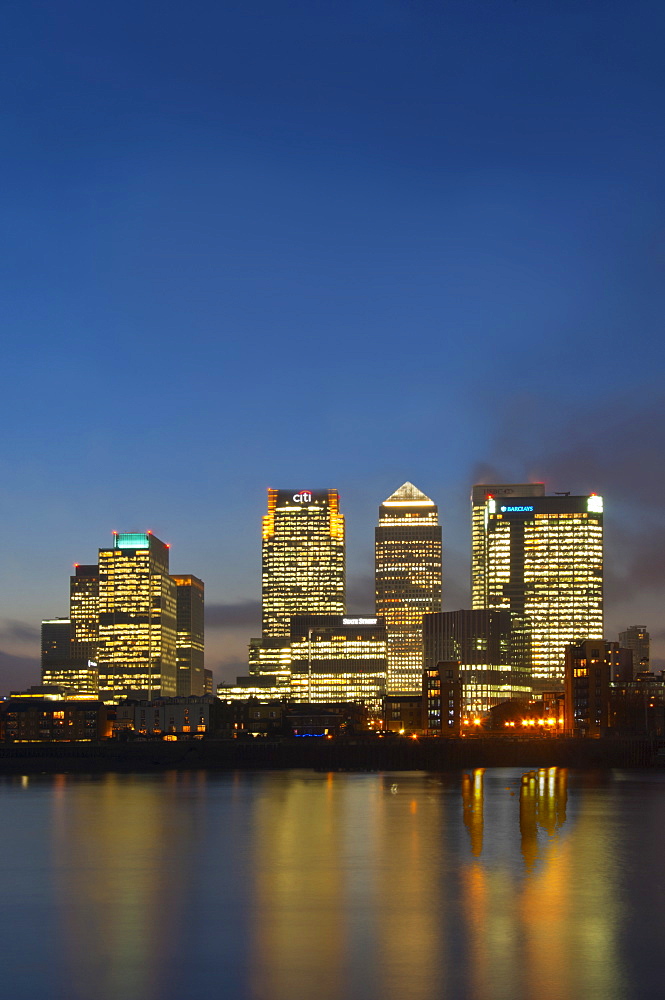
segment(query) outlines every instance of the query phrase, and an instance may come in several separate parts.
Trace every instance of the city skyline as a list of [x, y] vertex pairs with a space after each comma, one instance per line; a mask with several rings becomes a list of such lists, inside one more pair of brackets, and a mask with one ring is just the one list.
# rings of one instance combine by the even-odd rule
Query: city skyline
[[221, 988], [236, 1000], [353, 1000], [569, 997], [631, 1000], [658, 994], [665, 733], [665, 80], [663, 0], [447, 0], [384, 0], [212, 2], [22, 0], [3, 9], [0, 322], [3, 331], [0, 472], [0, 729], [5, 815], [8, 961], [4, 976], [14, 1000], [48, 996], [170, 1000]]
[[660, 47], [665, 11], [657, 2], [565, 4], [371, 2], [332, 8], [298, 2], [278, 11], [266, 3], [233, 9], [203, 1], [192, 15], [155, 4], [115, 4], [112, 13], [63, 0], [51, 13], [29, 0], [13, 9], [3, 36], [6, 152], [0, 198], [7, 238], [1, 300], [5, 338], [0, 510], [0, 675], [11, 688], [36, 667], [41, 619], [67, 612], [62, 583], [75, 561], [90, 563], [110, 530], [151, 530], [173, 544], [174, 572], [196, 572], [207, 586], [207, 652], [217, 681], [240, 674], [247, 636], [258, 634], [260, 561], [255, 540], [268, 486], [336, 484], [347, 519], [349, 609], [371, 608], [371, 538], [377, 504], [406, 479], [418, 484], [440, 507], [446, 557], [444, 607], [469, 607], [469, 490], [475, 482], [544, 482], [548, 492], [597, 493], [606, 498], [606, 630], [611, 636], [637, 622], [649, 627], [656, 663], [664, 663], [665, 536], [663, 279], [665, 70]]
[[[236, 676], [247, 672], [247, 648], [253, 627], [249, 624], [239, 629], [240, 635], [237, 641], [238, 657], [229, 661], [226, 669], [220, 669], [219, 663], [214, 660], [218, 647], [213, 640], [211, 652], [208, 642], [210, 631], [208, 625], [206, 636], [206, 667], [213, 670], [215, 684], [220, 682], [227, 683], [233, 682]], [[358, 584], [359, 576], [351, 581], [350, 598], [347, 602], [347, 614], [367, 613], [371, 605], [374, 582], [371, 573], [372, 566], [368, 564], [367, 578]], [[622, 614], [623, 609], [620, 605], [613, 609], [613, 616], [605, 628], [605, 639], [614, 640], [620, 629], [632, 628], [632, 622], [627, 622], [627, 616]], [[24, 664], [19, 661], [16, 677], [20, 678], [12, 686], [23, 685], [36, 682], [35, 663], [39, 674], [39, 656], [34, 662], [27, 657]], [[449, 588], [446, 587], [445, 565], [447, 553], [444, 540], [443, 556], [444, 564], [443, 588], [444, 596], [448, 588], [454, 594], [463, 595], [463, 584], [461, 576], [449, 581]], [[237, 610], [244, 614], [252, 613], [260, 618], [261, 610], [260, 589], [252, 608], [250, 599], [244, 604], [236, 605]], [[443, 611], [454, 611], [471, 607], [470, 587], [466, 594], [467, 602], [443, 601]], [[77, 574], [82, 574], [82, 580], [97, 567], [78, 564], [72, 564], [76, 567], [75, 574], [71, 578], [70, 590], [78, 580]], [[472, 517], [469, 518], [467, 545], [469, 556], [469, 565], [467, 569], [467, 578], [471, 578], [471, 556], [473, 549], [473, 528]], [[658, 653], [654, 653], [651, 666], [657, 669], [661, 664]], [[606, 565], [606, 570], [610, 580], [616, 576], [616, 568]], [[230, 630], [212, 627], [213, 635], [221, 631], [224, 639]], [[481, 486], [475, 483], [471, 491], [472, 502]], [[541, 482], [534, 485], [534, 495], [542, 495]], [[52, 615], [43, 615], [40, 620], [50, 618], [58, 620], [58, 612]], [[188, 562], [187, 558], [176, 552], [176, 559]], [[213, 606], [212, 615], [214, 619], [218, 612], [218, 606]], [[192, 578], [175, 573], [174, 579]], [[335, 489], [335, 504], [339, 503], [340, 495]], [[61, 618], [65, 618], [67, 614], [64, 604]], [[268, 493], [287, 493], [291, 491], [272, 491]], [[257, 530], [256, 547], [260, 549]], [[619, 623], [617, 628], [613, 628], [613, 620]], [[206, 621], [210, 617], [206, 608]], [[372, 526], [369, 530], [370, 534], [375, 530]], [[325, 490], [326, 496], [332, 491]]]

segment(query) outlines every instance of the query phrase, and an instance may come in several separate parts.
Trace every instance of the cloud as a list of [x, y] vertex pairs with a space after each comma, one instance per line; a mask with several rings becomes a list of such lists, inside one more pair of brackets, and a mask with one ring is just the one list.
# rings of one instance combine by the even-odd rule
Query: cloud
[[575, 410], [558, 408], [553, 401], [522, 395], [497, 408], [495, 434], [484, 460], [473, 467], [473, 482], [514, 482], [545, 481], [547, 492], [570, 490], [573, 494], [600, 493], [605, 499], [605, 577], [607, 606], [616, 606], [639, 594], [650, 595], [665, 590], [665, 463], [661, 460], [665, 449], [665, 396], [636, 391], [622, 396], [616, 386], [608, 387], [606, 403], [586, 402], [581, 379], [581, 400]]
[[0, 694], [8, 695], [11, 690], [22, 690], [31, 685], [41, 683], [41, 668], [39, 659], [30, 657], [13, 655], [0, 650]]
[[40, 643], [40, 630], [36, 627], [14, 619], [5, 619], [0, 621], [0, 642], [7, 643]]
[[242, 627], [248, 627], [254, 630], [260, 629], [261, 619], [261, 602], [257, 600], [246, 600], [241, 602], [231, 603], [219, 603], [207, 605], [205, 609], [205, 621], [206, 627], [212, 629]]
[[559, 407], [556, 400], [537, 398], [527, 394], [516, 397], [496, 409], [494, 435], [485, 458], [473, 467], [473, 482], [513, 482], [545, 481], [549, 492], [556, 490], [569, 490], [573, 493], [597, 492], [605, 494], [609, 500], [636, 503], [652, 509], [662, 509], [662, 498], [665, 491], [665, 466], [661, 457], [665, 448], [665, 395], [641, 394], [638, 388], [622, 396], [616, 386], [608, 387], [607, 402], [587, 401], [584, 395], [584, 383], [581, 379], [580, 403], [575, 409]]

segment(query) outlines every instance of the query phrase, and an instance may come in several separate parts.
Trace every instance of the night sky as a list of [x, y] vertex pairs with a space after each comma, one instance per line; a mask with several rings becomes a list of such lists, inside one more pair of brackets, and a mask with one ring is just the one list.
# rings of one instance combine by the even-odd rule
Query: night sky
[[68, 579], [73, 562], [93, 562], [113, 531], [152, 531], [171, 544], [172, 572], [194, 572], [207, 582], [207, 663], [218, 681], [246, 671], [245, 644], [260, 626], [260, 522], [268, 488], [339, 488], [346, 520], [350, 611], [373, 610], [373, 531], [379, 502], [408, 479], [438, 502], [444, 530], [444, 608], [469, 606], [469, 489], [474, 482], [544, 480], [549, 491], [598, 492], [606, 497], [606, 637], [633, 623], [649, 627], [661, 667], [665, 650], [664, 383], [665, 161], [665, 4], [635, 0], [406, 0], [90, 3], [21, 1], [5, 5], [0, 24], [2, 111], [2, 391], [0, 691], [38, 681], [39, 621], [68, 611]]

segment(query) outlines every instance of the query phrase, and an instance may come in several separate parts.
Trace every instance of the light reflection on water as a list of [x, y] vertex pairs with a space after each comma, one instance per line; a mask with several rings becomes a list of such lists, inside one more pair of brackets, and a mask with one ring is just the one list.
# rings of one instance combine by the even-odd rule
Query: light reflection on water
[[2, 972], [15, 1000], [29, 997], [164, 1000], [210, 994], [242, 1000], [433, 1000], [576, 1000], [581, 997], [626, 1000], [660, 992], [659, 948], [665, 926], [665, 866], [661, 842], [665, 819], [665, 774], [655, 772], [571, 773], [554, 768], [526, 773], [513, 769], [444, 774], [316, 774], [302, 772], [220, 775], [198, 772], [148, 776], [127, 775], [34, 777], [0, 779], [3, 849], [0, 855], [5, 900], [0, 925], [9, 948]]

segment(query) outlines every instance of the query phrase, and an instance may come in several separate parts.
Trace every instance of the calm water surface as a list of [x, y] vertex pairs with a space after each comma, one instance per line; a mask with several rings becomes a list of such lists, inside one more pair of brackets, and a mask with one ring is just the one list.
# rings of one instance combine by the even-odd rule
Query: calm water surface
[[244, 1000], [576, 1000], [628, 1000], [663, 995], [665, 924], [665, 773], [541, 771], [524, 786], [520, 769], [445, 774], [317, 774], [298, 772], [223, 775], [204, 773], [0, 778], [3, 849], [1, 853], [3, 976], [6, 997], [54, 1000], [178, 1000], [208, 996]]

